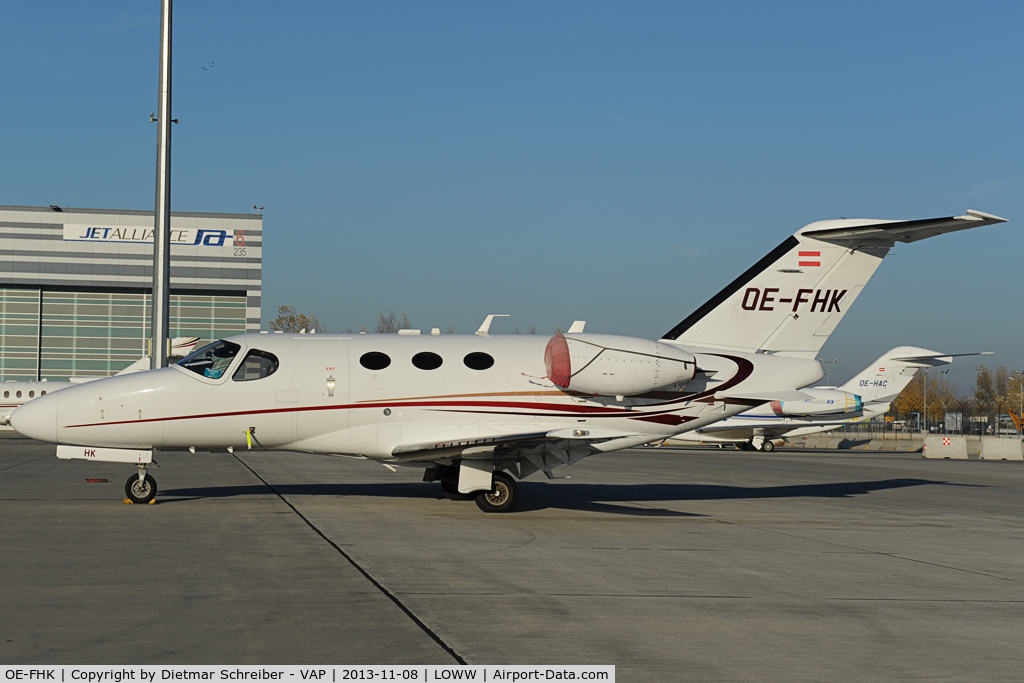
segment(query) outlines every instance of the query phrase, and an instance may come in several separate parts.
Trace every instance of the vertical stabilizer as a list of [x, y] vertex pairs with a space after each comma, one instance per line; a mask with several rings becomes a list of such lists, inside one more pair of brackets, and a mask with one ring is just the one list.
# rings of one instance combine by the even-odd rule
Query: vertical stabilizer
[[[922, 348], [905, 346], [895, 348], [883, 355], [840, 388], [847, 391], [860, 395], [864, 402], [891, 402], [913, 379], [919, 368], [946, 364], [942, 354]], [[932, 362], [917, 359], [932, 358]], [[907, 358], [916, 358], [912, 361], [903, 360]]]
[[1005, 221], [989, 214], [969, 211], [967, 215], [944, 218], [896, 222], [861, 219], [830, 220], [810, 224], [782, 243], [663, 337], [690, 346], [748, 351], [763, 351], [813, 359], [867, 283], [890, 248], [897, 242], [911, 242], [949, 232]]

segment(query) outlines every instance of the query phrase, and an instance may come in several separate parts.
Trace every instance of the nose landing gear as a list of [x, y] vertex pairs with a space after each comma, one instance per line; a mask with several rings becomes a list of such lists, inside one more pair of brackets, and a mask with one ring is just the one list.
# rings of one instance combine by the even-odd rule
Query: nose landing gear
[[148, 468], [140, 465], [138, 469], [138, 474], [130, 476], [125, 485], [125, 489], [126, 501], [135, 504], [145, 504], [153, 502], [157, 491], [157, 484], [154, 477], [147, 473]]

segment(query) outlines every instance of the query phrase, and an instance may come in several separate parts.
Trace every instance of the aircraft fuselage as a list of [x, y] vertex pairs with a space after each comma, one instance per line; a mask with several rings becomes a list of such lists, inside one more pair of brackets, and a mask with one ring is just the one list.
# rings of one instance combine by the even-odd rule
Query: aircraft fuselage
[[[699, 427], [751, 408], [746, 404], [714, 399], [716, 393], [738, 387], [804, 386], [821, 378], [820, 366], [813, 361], [760, 354], [691, 350], [702, 373], [685, 384], [634, 396], [598, 396], [563, 390], [547, 379], [544, 356], [549, 337], [533, 335], [311, 335], [249, 334], [225, 340], [240, 347], [223, 369], [200, 373], [181, 365], [73, 386], [20, 409], [14, 425], [30, 436], [58, 443], [114, 448], [217, 449], [246, 447], [249, 430], [266, 449], [332, 454], [351, 454], [389, 461], [400, 445], [465, 440], [505, 433], [540, 432], [571, 428], [623, 434], [597, 447], [601, 450], [624, 448]], [[240, 368], [251, 351], [261, 351], [277, 360], [277, 368], [261, 378], [257, 366], [248, 380]]]

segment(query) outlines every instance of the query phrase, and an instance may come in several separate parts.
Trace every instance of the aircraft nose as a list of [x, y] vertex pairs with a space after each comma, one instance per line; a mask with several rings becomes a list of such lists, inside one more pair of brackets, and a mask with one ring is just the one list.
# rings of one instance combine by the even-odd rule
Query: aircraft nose
[[14, 410], [10, 418], [10, 423], [18, 433], [33, 439], [55, 443], [57, 442], [57, 396], [43, 396], [28, 402]]

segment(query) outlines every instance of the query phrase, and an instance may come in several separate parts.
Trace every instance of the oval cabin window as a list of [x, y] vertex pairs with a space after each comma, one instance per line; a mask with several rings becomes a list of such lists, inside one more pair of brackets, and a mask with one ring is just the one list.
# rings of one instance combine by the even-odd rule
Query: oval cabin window
[[478, 370], [485, 370], [491, 368], [494, 363], [493, 357], [486, 353], [480, 352], [474, 352], [465, 356], [464, 361], [465, 365], [471, 369]]
[[34, 391], [30, 391], [29, 394], [29, 398], [34, 398], [35, 393]]
[[22, 392], [21, 391], [17, 391], [16, 393], [16, 397], [19, 398], [23, 397], [22, 396]]
[[438, 354], [431, 352], [422, 352], [413, 356], [412, 361], [413, 365], [418, 368], [424, 370], [433, 370], [439, 368], [443, 362], [442, 358]]
[[380, 352], [367, 352], [361, 356], [360, 363], [363, 367], [369, 370], [381, 370], [386, 368], [391, 364], [391, 360], [389, 356]]
[[10, 393], [9, 391], [5, 391], [4, 394], [4, 398], [8, 398], [10, 397]]

